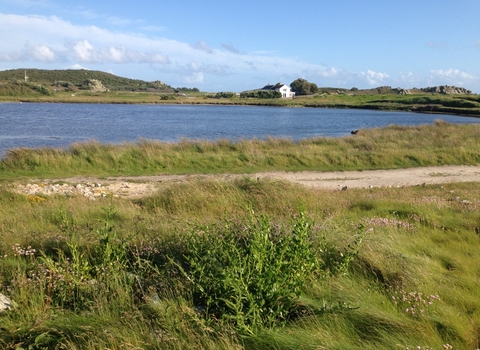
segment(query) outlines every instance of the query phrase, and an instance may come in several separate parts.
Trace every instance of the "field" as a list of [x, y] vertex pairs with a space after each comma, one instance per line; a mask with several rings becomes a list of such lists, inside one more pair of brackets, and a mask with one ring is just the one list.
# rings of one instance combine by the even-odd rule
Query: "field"
[[236, 177], [232, 180], [197, 179], [159, 184], [157, 191], [139, 199], [118, 198], [108, 194], [93, 201], [81, 196], [24, 195], [13, 192], [13, 185], [39, 179], [60, 179], [73, 175], [104, 177], [124, 175], [227, 173], [245, 174], [271, 170], [354, 170], [403, 168], [433, 165], [480, 165], [480, 126], [439, 123], [432, 125], [361, 130], [359, 134], [339, 139], [321, 138], [296, 142], [282, 139], [208, 142], [187, 140], [172, 144], [149, 142], [113, 146], [94, 143], [76, 144], [67, 149], [12, 149], [0, 162], [0, 292], [13, 300], [15, 309], [0, 313], [0, 349], [473, 349], [480, 348], [480, 260], [480, 182], [388, 188], [355, 189], [337, 191], [308, 188], [285, 181]]

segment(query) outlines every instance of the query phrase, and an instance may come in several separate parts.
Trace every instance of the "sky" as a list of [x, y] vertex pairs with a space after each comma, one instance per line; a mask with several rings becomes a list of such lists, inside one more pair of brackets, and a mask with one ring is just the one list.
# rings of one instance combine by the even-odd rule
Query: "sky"
[[23, 68], [100, 70], [124, 77], [149, 81], [159, 80], [173, 87], [194, 87], [211, 92], [228, 91], [239, 92], [279, 82], [289, 84], [300, 77], [321, 87], [353, 88], [366, 89], [381, 86], [408, 88], [453, 85], [480, 93], [480, 0], [406, 0], [402, 1], [368, 0], [238, 0], [234, 1], [224, 0], [114, 0], [0, 0], [0, 70]]

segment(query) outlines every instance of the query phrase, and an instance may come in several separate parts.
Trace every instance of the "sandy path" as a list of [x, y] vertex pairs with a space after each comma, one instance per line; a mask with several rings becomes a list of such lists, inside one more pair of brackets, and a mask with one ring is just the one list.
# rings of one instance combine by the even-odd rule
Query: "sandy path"
[[[308, 171], [300, 172], [286, 172], [282, 171], [266, 172], [245, 175], [241, 174], [184, 175], [167, 175], [128, 177], [114, 177], [103, 179], [84, 177], [76, 177], [61, 179], [33, 180], [26, 184], [14, 184], [14, 191], [27, 194], [80, 194], [92, 199], [110, 194], [117, 196], [129, 198], [137, 198], [150, 194], [164, 184], [194, 180], [216, 179], [221, 180], [232, 180], [236, 178], [248, 177], [259, 180], [263, 179], [280, 180], [285, 180], [300, 184], [308, 187], [338, 190], [349, 188], [390, 187], [400, 187], [427, 184], [441, 184], [455, 182], [480, 182], [480, 165], [476, 166], [452, 166], [432, 167], [386, 170], [319, 172]], [[65, 183], [63, 185], [54, 184], [59, 182]]]
[[403, 169], [333, 172], [320, 173], [316, 172], [280, 173], [276, 172], [271, 175], [274, 178], [279, 178], [288, 180], [308, 186], [313, 187], [333, 189], [341, 189], [346, 186], [350, 188], [391, 187], [396, 187], [411, 186], [425, 184], [438, 184], [454, 182], [480, 182], [480, 166], [444, 166], [440, 167], [430, 167]]

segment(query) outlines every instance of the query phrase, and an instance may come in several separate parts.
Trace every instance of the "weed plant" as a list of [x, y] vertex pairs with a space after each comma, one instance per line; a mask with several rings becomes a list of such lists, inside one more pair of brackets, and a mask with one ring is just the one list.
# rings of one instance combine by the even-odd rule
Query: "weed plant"
[[231, 223], [227, 222], [224, 227], [201, 226], [195, 229], [187, 238], [186, 251], [184, 255], [185, 267], [175, 263], [182, 273], [192, 284], [196, 307], [201, 308], [206, 318], [210, 321], [219, 319], [237, 329], [242, 334], [253, 335], [265, 327], [271, 328], [279, 324], [285, 324], [297, 310], [297, 302], [306, 281], [318, 269], [316, 256], [310, 241], [313, 224], [307, 220], [302, 211], [288, 232], [274, 227], [267, 217], [251, 217], [248, 227], [236, 227]]

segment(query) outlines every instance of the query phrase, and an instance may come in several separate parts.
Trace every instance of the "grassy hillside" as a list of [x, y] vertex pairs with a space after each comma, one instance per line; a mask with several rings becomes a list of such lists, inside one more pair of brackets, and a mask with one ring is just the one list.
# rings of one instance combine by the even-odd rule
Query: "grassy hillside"
[[28, 78], [28, 82], [61, 88], [62, 87], [68, 87], [68, 83], [73, 87], [82, 87], [86, 80], [93, 79], [100, 80], [105, 87], [111, 90], [117, 90], [138, 91], [150, 89], [171, 89], [171, 87], [159, 81], [146, 82], [146, 81], [121, 77], [100, 71], [70, 69], [64, 70], [19, 69], [12, 69], [14, 70], [0, 71], [0, 82], [7, 83], [16, 81], [21, 82], [25, 82], [24, 77], [26, 71]]

